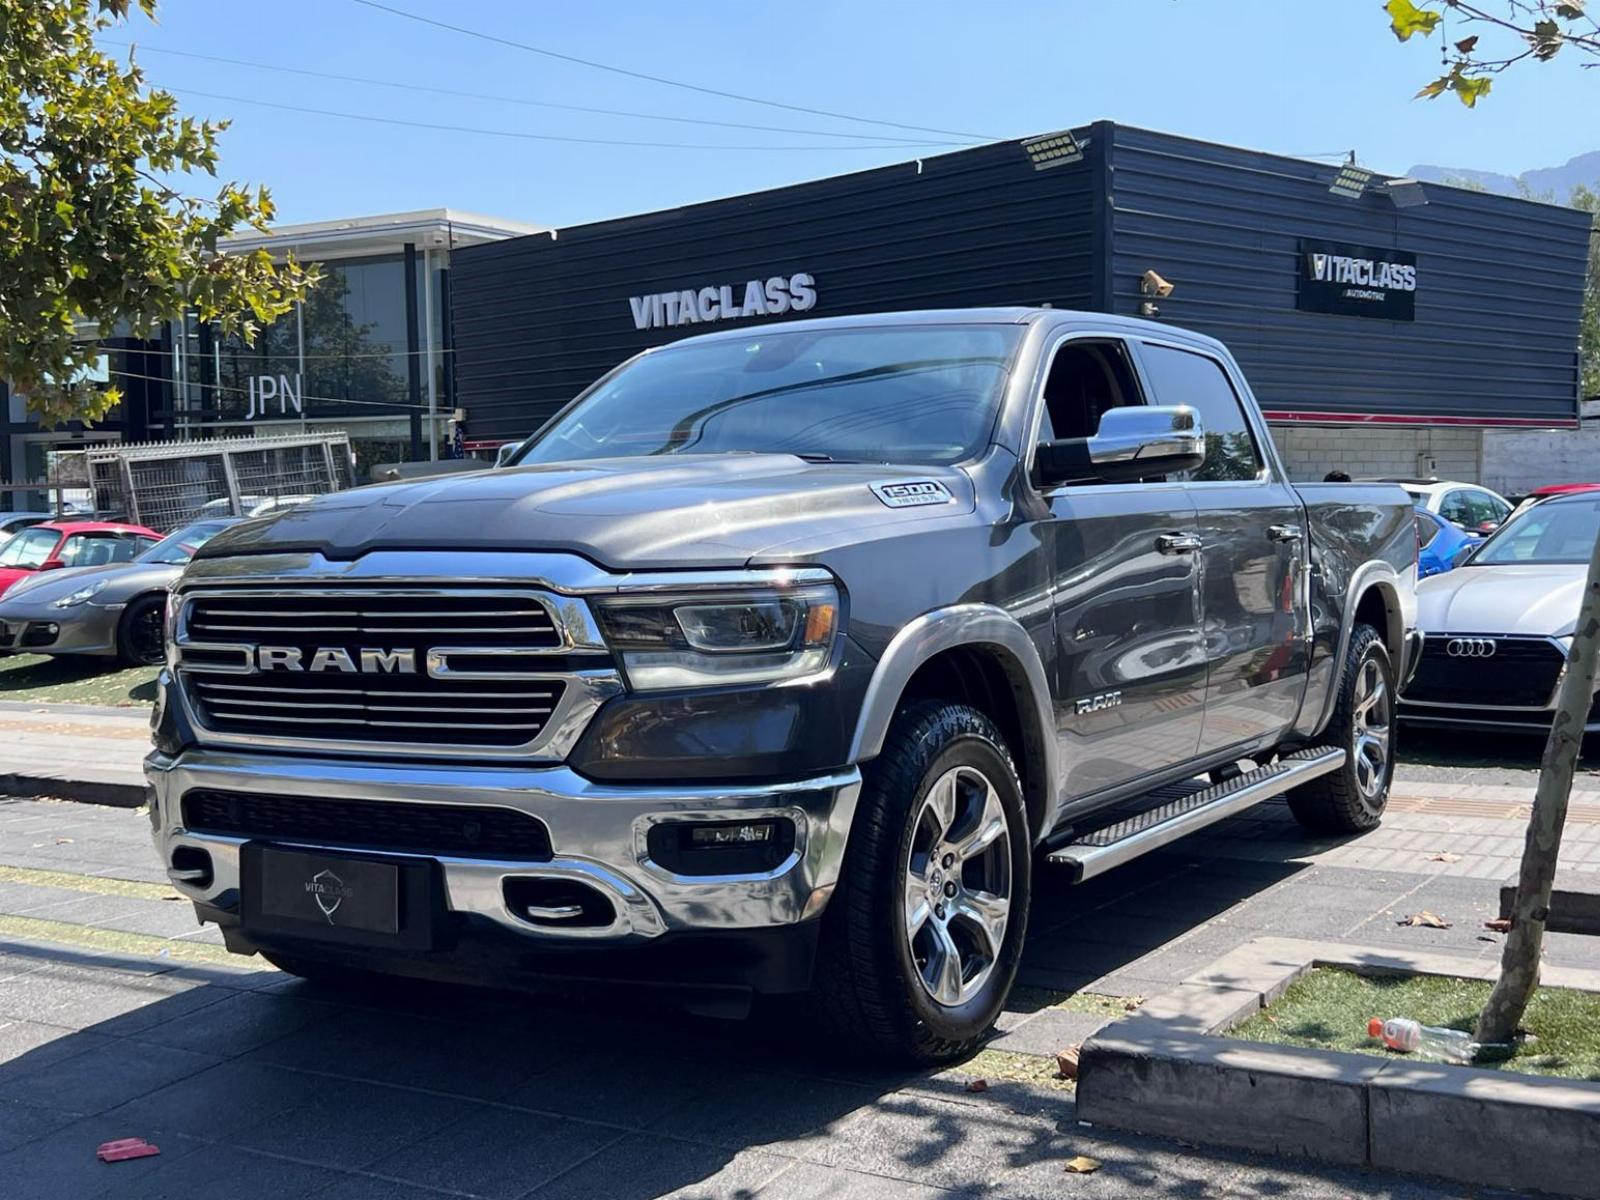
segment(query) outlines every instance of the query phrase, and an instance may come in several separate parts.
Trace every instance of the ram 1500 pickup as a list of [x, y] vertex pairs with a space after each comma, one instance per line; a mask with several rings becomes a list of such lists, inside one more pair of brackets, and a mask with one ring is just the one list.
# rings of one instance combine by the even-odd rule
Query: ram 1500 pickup
[[1380, 821], [1393, 771], [1395, 691], [1414, 661], [1415, 523], [1405, 494], [1387, 485], [1290, 485], [1243, 375], [1219, 342], [1155, 323], [1064, 311], [998, 308], [796, 321], [693, 337], [634, 357], [587, 389], [496, 470], [336, 493], [218, 534], [174, 585], [149, 774], [157, 850], [172, 880], [237, 953], [259, 952], [286, 971], [334, 982], [384, 973], [528, 986], [571, 978], [679, 985], [702, 1007], [807, 990], [835, 1028], [901, 1060], [944, 1061], [976, 1046], [1001, 1008], [1019, 967], [1036, 869], [1089, 878], [1264, 799], [1280, 795], [1316, 831], [1362, 832]]

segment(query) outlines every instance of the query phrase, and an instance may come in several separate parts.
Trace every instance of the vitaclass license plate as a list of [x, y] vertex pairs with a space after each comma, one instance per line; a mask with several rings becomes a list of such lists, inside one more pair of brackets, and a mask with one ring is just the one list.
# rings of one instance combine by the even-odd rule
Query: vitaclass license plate
[[241, 919], [246, 932], [374, 946], [385, 945], [401, 948], [425, 948], [432, 945], [436, 897], [440, 894], [436, 863], [311, 853], [250, 843], [241, 850]]

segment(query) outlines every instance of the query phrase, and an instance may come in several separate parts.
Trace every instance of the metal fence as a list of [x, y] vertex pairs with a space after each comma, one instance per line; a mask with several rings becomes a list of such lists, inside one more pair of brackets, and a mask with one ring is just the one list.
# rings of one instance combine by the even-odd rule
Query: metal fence
[[245, 516], [260, 515], [353, 485], [353, 471], [348, 437], [343, 434], [313, 434], [108, 446], [60, 455], [63, 473], [76, 474], [79, 465], [68, 460], [81, 457], [84, 477], [89, 481], [96, 516], [120, 518], [164, 533], [190, 521], [211, 516]]

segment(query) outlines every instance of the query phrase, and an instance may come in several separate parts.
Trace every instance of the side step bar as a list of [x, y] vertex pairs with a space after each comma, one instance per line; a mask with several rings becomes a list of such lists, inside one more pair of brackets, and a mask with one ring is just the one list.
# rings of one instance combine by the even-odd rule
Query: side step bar
[[1047, 854], [1047, 861], [1070, 868], [1077, 883], [1087, 880], [1301, 784], [1342, 767], [1347, 759], [1345, 749], [1325, 747], [1302, 750], [1281, 757], [1278, 762], [1213, 785], [1193, 780], [1169, 785], [1098, 815], [1105, 823], [1080, 833], [1074, 841]]

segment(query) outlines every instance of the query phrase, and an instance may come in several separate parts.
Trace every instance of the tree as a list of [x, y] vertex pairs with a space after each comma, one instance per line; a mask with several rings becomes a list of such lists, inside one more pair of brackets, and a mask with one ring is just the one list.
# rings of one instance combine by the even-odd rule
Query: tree
[[1590, 0], [1389, 0], [1384, 6], [1394, 34], [1401, 41], [1438, 34], [1444, 40], [1446, 15], [1456, 20], [1455, 32], [1467, 35], [1442, 46], [1443, 74], [1425, 85], [1416, 95], [1431, 99], [1450, 92], [1470, 108], [1491, 91], [1494, 76], [1526, 60], [1549, 62], [1565, 50], [1592, 59], [1586, 66], [1600, 66], [1600, 21], [1587, 10]]
[[157, 0], [0, 0], [0, 375], [27, 398], [30, 410], [46, 425], [100, 418], [121, 399], [116, 388], [96, 390], [83, 377], [99, 356], [96, 341], [116, 334], [148, 336], [159, 323], [189, 310], [249, 339], [302, 295], [311, 275], [293, 261], [276, 265], [265, 251], [224, 255], [218, 243], [241, 226], [264, 230], [274, 211], [267, 189], [224, 182], [210, 199], [178, 190], [196, 172], [216, 176], [218, 136], [228, 124], [185, 117], [170, 93], [148, 87], [132, 56], [122, 65], [96, 48], [95, 35], [128, 19], [132, 6], [153, 19]]
[[1580, 332], [1582, 367], [1582, 390], [1585, 397], [1600, 397], [1600, 191], [1580, 185], [1574, 189], [1570, 200], [1571, 206], [1591, 214], [1593, 219], [1590, 242], [1589, 262]]

